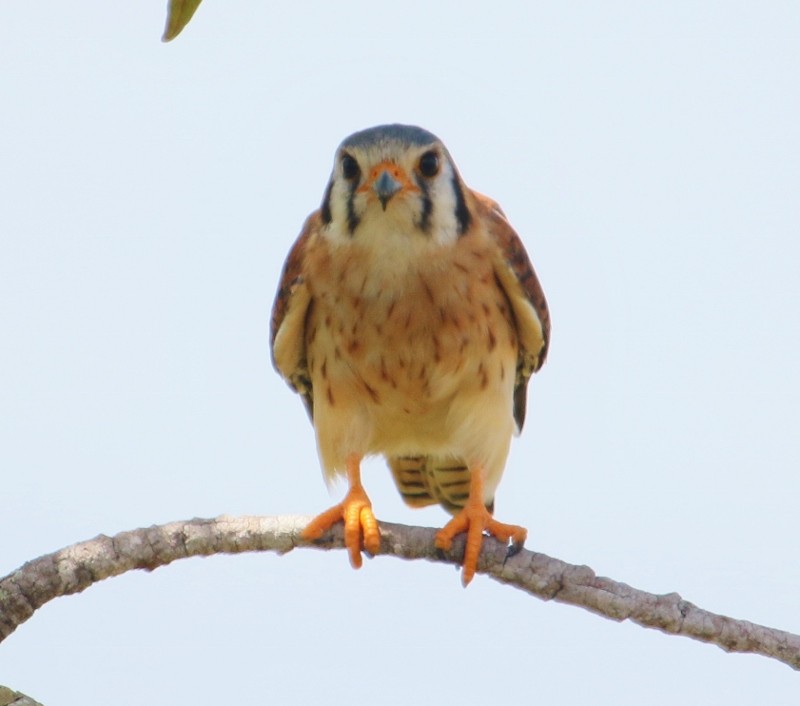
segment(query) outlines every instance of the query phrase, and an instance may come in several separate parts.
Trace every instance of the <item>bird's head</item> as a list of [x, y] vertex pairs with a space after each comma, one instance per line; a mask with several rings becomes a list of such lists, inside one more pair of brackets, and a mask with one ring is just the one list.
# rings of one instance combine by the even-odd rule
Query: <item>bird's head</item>
[[370, 128], [351, 135], [342, 142], [337, 151], [332, 175], [324, 196], [321, 213], [329, 238], [346, 240], [374, 238], [406, 238], [418, 236], [440, 244], [451, 243], [468, 229], [471, 218], [465, 196], [465, 188], [445, 147], [435, 135], [419, 127], [392, 124]]

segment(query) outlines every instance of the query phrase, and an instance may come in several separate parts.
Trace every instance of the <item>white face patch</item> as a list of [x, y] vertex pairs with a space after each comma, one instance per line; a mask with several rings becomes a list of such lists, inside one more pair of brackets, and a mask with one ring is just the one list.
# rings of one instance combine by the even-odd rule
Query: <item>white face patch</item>
[[457, 215], [458, 205], [456, 195], [455, 173], [449, 158], [443, 154], [443, 161], [441, 169], [438, 175], [430, 180], [429, 197], [433, 203], [433, 208], [430, 218], [430, 226], [429, 233], [439, 245], [452, 244], [458, 238], [460, 226]]
[[[327, 205], [330, 213], [330, 222], [323, 234], [330, 241], [341, 245], [357, 243], [363, 247], [377, 247], [388, 257], [413, 258], [430, 248], [453, 244], [463, 228], [458, 214], [463, 205], [459, 200], [460, 186], [448, 153], [440, 143], [425, 145], [410, 145], [394, 140], [384, 140], [372, 144], [341, 148], [337, 156]], [[404, 186], [383, 205], [369, 187], [365, 188], [375, 167], [383, 163], [395, 165], [399, 170]], [[420, 172], [420, 157], [432, 151], [439, 157], [439, 169], [435, 175], [427, 177]], [[358, 166], [358, 173], [354, 178], [352, 159]]]

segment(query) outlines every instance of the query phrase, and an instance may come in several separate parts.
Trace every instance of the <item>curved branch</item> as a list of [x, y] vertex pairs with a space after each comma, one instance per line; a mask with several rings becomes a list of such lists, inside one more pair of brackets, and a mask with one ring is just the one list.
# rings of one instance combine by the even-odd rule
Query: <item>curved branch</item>
[[0, 706], [42, 706], [40, 704], [24, 694], [10, 689], [0, 685]]
[[[282, 554], [298, 547], [343, 548], [342, 525], [313, 545], [301, 539], [299, 533], [311, 518], [298, 516], [252, 517], [222, 517], [214, 519], [196, 519], [129, 531], [110, 537], [102, 535], [30, 561], [0, 581], [0, 642], [44, 604], [56, 597], [81, 592], [92, 584], [133, 569], [151, 570], [185, 557], [270, 550]], [[578, 606], [617, 621], [629, 619], [640, 625], [714, 644], [729, 652], [751, 652], [782, 661], [795, 669], [800, 669], [800, 636], [705, 611], [675, 594], [655, 595], [595, 574], [589, 567], [568, 564], [540, 553], [524, 550], [508, 559], [505, 545], [486, 537], [478, 568], [479, 572], [545, 600], [553, 600]], [[435, 529], [381, 522], [381, 554], [457, 564], [463, 553], [463, 536], [456, 539], [451, 552], [443, 553], [434, 546]]]

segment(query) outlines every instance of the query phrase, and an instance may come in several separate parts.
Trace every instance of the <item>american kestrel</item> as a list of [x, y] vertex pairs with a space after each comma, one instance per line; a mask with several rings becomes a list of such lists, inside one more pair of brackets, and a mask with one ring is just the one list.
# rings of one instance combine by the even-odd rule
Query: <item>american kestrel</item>
[[274, 367], [301, 396], [315, 428], [320, 461], [327, 481], [344, 474], [350, 486], [343, 501], [316, 517], [302, 532], [306, 540], [318, 539], [338, 520], [344, 520], [345, 542], [352, 566], [361, 567], [361, 544], [372, 555], [379, 551], [380, 532], [360, 476], [360, 460], [371, 454], [384, 454], [403, 501], [414, 508], [438, 503], [455, 516], [436, 534], [436, 546], [448, 551], [456, 534], [467, 531], [462, 579], [465, 586], [474, 577], [484, 531], [520, 548], [528, 531], [493, 520], [494, 495], [504, 469], [512, 435], [523, 427], [528, 379], [545, 362], [551, 326], [545, 297], [521, 241], [495, 201], [466, 188], [443, 142], [423, 128], [394, 124], [365, 129], [346, 138], [337, 150], [333, 171], [320, 208], [308, 217], [286, 260], [272, 313], [271, 334]]

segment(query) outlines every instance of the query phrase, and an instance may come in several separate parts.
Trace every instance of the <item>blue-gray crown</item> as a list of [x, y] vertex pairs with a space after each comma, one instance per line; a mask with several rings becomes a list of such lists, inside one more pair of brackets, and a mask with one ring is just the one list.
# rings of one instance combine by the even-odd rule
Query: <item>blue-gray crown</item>
[[399, 124], [390, 124], [369, 128], [352, 134], [342, 142], [341, 147], [346, 148], [360, 148], [370, 145], [392, 142], [422, 147], [440, 141], [435, 135], [419, 127]]

